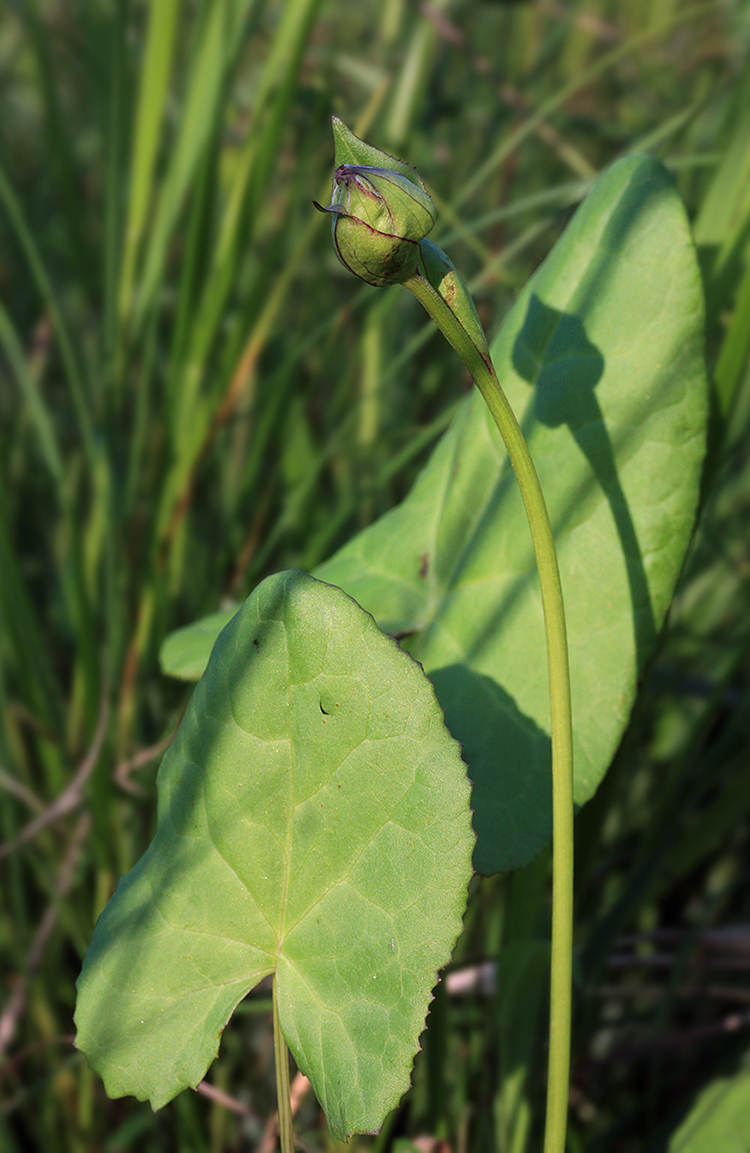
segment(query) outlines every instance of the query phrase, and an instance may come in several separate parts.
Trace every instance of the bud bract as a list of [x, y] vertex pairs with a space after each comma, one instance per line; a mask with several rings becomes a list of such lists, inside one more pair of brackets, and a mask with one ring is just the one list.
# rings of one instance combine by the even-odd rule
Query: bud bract
[[318, 209], [332, 214], [332, 239], [339, 259], [351, 271], [369, 284], [382, 286], [406, 280], [418, 271], [419, 243], [435, 224], [435, 209], [418, 173], [410, 166], [360, 141], [341, 120], [334, 117], [333, 122], [336, 150], [332, 203], [325, 208], [316, 203]]
[[462, 327], [482, 356], [486, 358], [491, 358], [485, 334], [472, 297], [465, 283], [447, 254], [429, 240], [424, 240], [420, 246], [419, 257], [419, 272], [441, 296], [459, 321]]

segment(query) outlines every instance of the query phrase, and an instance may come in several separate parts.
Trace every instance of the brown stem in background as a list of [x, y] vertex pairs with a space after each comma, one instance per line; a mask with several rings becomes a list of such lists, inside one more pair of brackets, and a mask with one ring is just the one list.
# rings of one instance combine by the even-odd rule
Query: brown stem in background
[[4, 1054], [13, 1038], [25, 1008], [29, 978], [39, 970], [48, 943], [58, 919], [60, 899], [66, 896], [71, 887], [75, 868], [79, 860], [91, 827], [91, 816], [87, 811], [80, 816], [55, 882], [54, 890], [55, 898], [45, 911], [28, 955], [25, 975], [18, 975], [9, 1001], [0, 1017], [0, 1054]]
[[97, 727], [90, 749], [66, 789], [36, 818], [27, 824], [14, 839], [0, 846], [0, 862], [62, 816], [76, 808], [83, 802], [83, 787], [95, 768], [103, 745], [109, 714], [109, 695], [105, 684], [103, 688]]

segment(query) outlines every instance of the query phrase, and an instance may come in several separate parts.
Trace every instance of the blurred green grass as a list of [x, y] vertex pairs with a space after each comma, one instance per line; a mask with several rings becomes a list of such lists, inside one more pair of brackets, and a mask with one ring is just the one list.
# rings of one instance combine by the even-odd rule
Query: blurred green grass
[[[134, 1100], [110, 1102], [71, 1044], [75, 978], [97, 914], [153, 833], [156, 763], [186, 703], [186, 689], [159, 676], [156, 654], [165, 633], [247, 594], [265, 574], [294, 566], [308, 570], [404, 495], [469, 382], [403, 293], [358, 287], [335, 261], [327, 229], [310, 205], [328, 194], [332, 153], [330, 114], [419, 167], [440, 209], [435, 235], [470, 281], [490, 337], [525, 279], [545, 255], [594, 175], [623, 151], [651, 150], [670, 166], [694, 222], [708, 305], [707, 360], [716, 387], [701, 522], [663, 645], [609, 777], [577, 820], [579, 975], [570, 1149], [661, 1149], [692, 1098], [722, 1062], [736, 1063], [749, 1038], [721, 1025], [747, 998], [748, 936], [732, 956], [715, 945], [718, 928], [748, 924], [748, 568], [750, 368], [750, 7], [747, 2], [437, 0], [432, 5], [308, 0], [16, 1], [0, 15], [0, 791], [2, 898], [0, 905], [0, 1149], [254, 1149], [274, 1108], [270, 1029], [263, 1000], [250, 1000], [227, 1031], [209, 1082], [232, 1097], [235, 1108], [188, 1093], [156, 1115]], [[350, 1146], [386, 1149], [398, 1138], [433, 1137], [460, 1151], [536, 1149], [543, 1106], [548, 861], [545, 855], [519, 875], [477, 880], [453, 968], [499, 963], [500, 991], [439, 992], [409, 1095], [378, 1139], [361, 1138]], [[313, 1101], [304, 1100], [297, 1126], [307, 1148], [332, 1148]]]

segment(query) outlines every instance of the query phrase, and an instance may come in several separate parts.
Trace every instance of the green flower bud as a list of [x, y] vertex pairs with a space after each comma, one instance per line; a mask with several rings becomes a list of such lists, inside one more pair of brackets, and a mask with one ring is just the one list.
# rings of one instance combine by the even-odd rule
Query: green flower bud
[[420, 242], [433, 227], [436, 217], [434, 206], [416, 169], [360, 141], [341, 120], [333, 117], [333, 125], [336, 148], [332, 203], [326, 208], [314, 202], [318, 210], [332, 214], [332, 240], [338, 256], [344, 266], [371, 285], [382, 286], [406, 280], [417, 272]]

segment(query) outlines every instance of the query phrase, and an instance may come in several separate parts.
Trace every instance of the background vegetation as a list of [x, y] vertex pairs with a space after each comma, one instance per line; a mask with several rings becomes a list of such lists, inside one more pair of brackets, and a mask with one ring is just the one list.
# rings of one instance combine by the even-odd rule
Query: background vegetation
[[[750, 365], [750, 7], [746, 0], [686, 4], [673, 0], [435, 0], [430, 4], [332, 0], [18, 0], [0, 13], [0, 974], [0, 1149], [229, 1151], [259, 1146], [274, 1105], [269, 1001], [263, 992], [247, 1000], [227, 1031], [204, 1092], [184, 1094], [159, 1114], [130, 1099], [110, 1102], [71, 1042], [75, 979], [98, 912], [153, 835], [157, 759], [180, 717], [190, 689], [160, 675], [157, 649], [168, 631], [244, 596], [270, 571], [312, 567], [404, 495], [468, 385], [460, 366], [403, 292], [358, 286], [337, 264], [313, 197], [327, 203], [332, 153], [330, 113], [421, 169], [440, 211], [435, 237], [471, 281], [490, 338], [524, 280], [546, 254], [593, 177], [622, 152], [651, 150], [671, 168], [692, 218], [705, 280], [714, 409], [699, 528], [664, 640], [609, 776], [577, 821], [577, 980], [570, 1150], [661, 1150], [706, 1082], [739, 1066], [750, 1036], [749, 765]], [[464, 934], [434, 1003], [410, 1092], [378, 1138], [358, 1138], [353, 1147], [515, 1152], [537, 1149], [543, 1111], [549, 863], [546, 853], [520, 874], [475, 880]], [[333, 1148], [314, 1102], [304, 1096], [296, 1125], [307, 1150]]]

